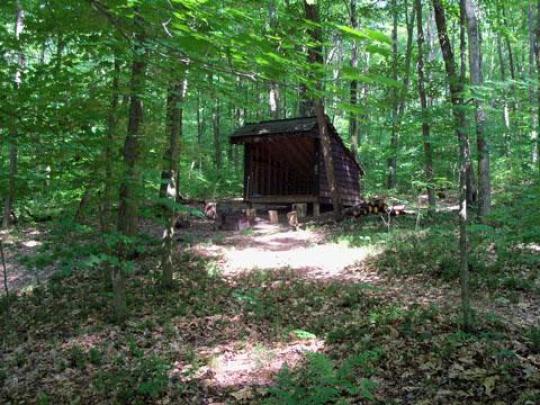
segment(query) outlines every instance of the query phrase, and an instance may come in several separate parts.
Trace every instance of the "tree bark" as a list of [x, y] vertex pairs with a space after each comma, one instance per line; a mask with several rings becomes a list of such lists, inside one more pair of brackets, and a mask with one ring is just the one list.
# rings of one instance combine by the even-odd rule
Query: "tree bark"
[[453, 109], [453, 113], [459, 145], [460, 176], [459, 195], [460, 206], [459, 217], [459, 241], [461, 284], [461, 305], [463, 328], [469, 331], [472, 327], [472, 311], [470, 303], [468, 257], [467, 212], [467, 164], [470, 159], [467, 146], [467, 139], [465, 130], [466, 118], [463, 103], [463, 83], [457, 73], [455, 61], [447, 31], [445, 11], [440, 0], [432, 0], [440, 45], [443, 56], [449, 84], [450, 93]]
[[[358, 113], [354, 109], [358, 106], [359, 88], [358, 80], [352, 79], [350, 83], [350, 102], [352, 109], [349, 115], [349, 134], [353, 151], [356, 157], [358, 156], [359, 140], [359, 130]], [[357, 4], [357, 0], [350, 0], [350, 27], [356, 30], [358, 27]], [[351, 48], [351, 68], [355, 70], [358, 69], [358, 46], [357, 41], [352, 41]]]
[[120, 63], [115, 54], [114, 61], [113, 74], [111, 92], [111, 102], [107, 120], [107, 129], [104, 153], [104, 191], [103, 202], [102, 227], [104, 232], [109, 232], [112, 228], [112, 208], [114, 176], [113, 175], [114, 147], [118, 121], [119, 89]]
[[530, 1], [528, 9], [529, 41], [529, 95], [531, 122], [530, 136], [531, 146], [531, 161], [534, 166], [539, 158], [539, 150], [537, 141], [538, 137], [539, 117], [540, 112], [537, 112], [540, 107], [536, 101], [535, 93], [536, 89], [532, 82], [535, 75], [536, 55], [537, 42], [536, 25], [537, 23], [535, 17], [535, 8], [532, 1]]
[[212, 115], [212, 119], [214, 142], [214, 155], [215, 167], [218, 172], [218, 176], [222, 175], [221, 174], [222, 164], [222, 149], [221, 144], [220, 121], [220, 102], [218, 97], [214, 101], [214, 106]]
[[[535, 49], [538, 80], [537, 95], [538, 102], [537, 117], [537, 124], [540, 126], [540, 0], [537, 0], [537, 14], [536, 19], [537, 17], [536, 36], [536, 45]], [[536, 136], [536, 152], [540, 151], [540, 135]], [[540, 172], [540, 159], [537, 158], [538, 168]], [[537, 134], [540, 134], [540, 127], [537, 130]]]
[[[4, 207], [2, 223], [2, 228], [8, 228], [11, 224], [12, 211], [16, 196], [18, 163], [18, 144], [17, 125], [18, 117], [14, 117], [9, 127], [8, 144], [9, 165], [8, 182], [8, 187], [4, 203]], [[22, 83], [23, 70], [26, 64], [25, 56], [22, 50], [22, 45], [20, 40], [20, 36], [24, 30], [25, 26], [25, 14], [20, 2], [21, 1], [17, 1], [15, 15], [15, 38], [17, 45], [17, 67], [14, 80], [14, 91], [18, 91]]]
[[436, 204], [433, 180], [433, 157], [431, 141], [430, 125], [428, 121], [427, 112], [428, 112], [427, 101], [425, 86], [424, 57], [424, 40], [425, 42], [423, 27], [422, 5], [421, 0], [415, 0], [415, 7], [417, 18], [417, 35], [418, 57], [417, 69], [418, 73], [418, 88], [420, 101], [422, 112], [422, 130], [424, 154], [424, 169], [426, 178], [429, 209], [434, 211]]
[[[315, 96], [313, 103], [319, 129], [321, 144], [321, 149], [324, 161], [327, 180], [330, 190], [336, 220], [341, 219], [342, 211], [342, 205], [340, 192], [336, 181], [334, 164], [332, 155], [331, 142], [329, 131], [328, 122], [324, 109], [324, 104], [321, 96]], [[322, 32], [319, 26], [320, 22], [317, 0], [304, 0], [304, 4], [306, 19], [314, 23], [309, 29], [309, 33], [314, 45], [308, 49], [308, 59], [311, 64], [316, 65], [324, 65], [324, 60], [322, 50]], [[320, 93], [322, 89], [322, 78], [318, 77], [316, 86]]]
[[[391, 92], [392, 102], [392, 123], [391, 132], [390, 151], [391, 155], [388, 159], [388, 169], [387, 188], [390, 189], [395, 188], [397, 183], [397, 160], [398, 136], [397, 130], [398, 110], [399, 101], [398, 98], [398, 90], [394, 87]], [[392, 0], [391, 3], [393, 19], [393, 25], [391, 37], [392, 41], [392, 78], [396, 83], [398, 79], [398, 36], [397, 32], [398, 28], [398, 17], [397, 0]]]
[[[404, 115], [409, 84], [411, 67], [414, 29], [414, 23], [416, 12], [414, 7], [409, 19], [408, 10], [408, 1], [405, 1], [404, 5], [405, 9], [405, 16], [407, 28], [407, 39], [405, 57], [405, 71], [403, 79], [403, 87], [401, 91], [397, 91], [397, 107], [395, 121], [393, 124], [393, 129], [391, 145], [392, 155], [391, 159], [389, 161], [389, 177], [388, 182], [389, 188], [397, 187], [397, 163], [399, 143], [399, 136], [401, 129], [401, 125]], [[396, 81], [397, 79], [397, 71], [396, 73]]]
[[[466, 81], [467, 75], [467, 57], [466, 24], [465, 0], [460, 0], [460, 69], [460, 80], [463, 85]], [[470, 208], [475, 204], [476, 204], [478, 191], [477, 188], [477, 184], [472, 162], [470, 160], [467, 164], [466, 188], [467, 190], [467, 202]], [[466, 139], [466, 143], [465, 146], [467, 155], [470, 156], [470, 142], [468, 132], [464, 127], [464, 131]]]
[[179, 140], [181, 133], [181, 125], [183, 110], [179, 104], [183, 102], [184, 80], [180, 80], [171, 82], [167, 90], [166, 123], [168, 144], [163, 156], [161, 180], [159, 195], [160, 199], [165, 199], [172, 196], [175, 200], [179, 193], [179, 188], [176, 180], [176, 176], [178, 168]]
[[[272, 119], [279, 119], [281, 115], [281, 111], [280, 88], [277, 82], [273, 81], [270, 81], [269, 86], [269, 109], [270, 115]], [[278, 24], [278, 13], [277, 4], [276, 0], [269, 0], [269, 30], [271, 35], [276, 35]]]
[[[478, 182], [479, 186], [478, 201], [478, 214], [481, 219], [490, 213], [491, 209], [491, 189], [489, 148], [485, 132], [486, 115], [481, 101], [475, 97], [475, 113], [477, 144], [478, 162]], [[467, 25], [469, 49], [469, 64], [471, 84], [475, 87], [479, 87], [483, 85], [482, 59], [481, 40], [478, 24], [477, 12], [477, 8], [473, 0], [464, 0], [464, 6]]]
[[[133, 48], [133, 56], [130, 85], [130, 99], [128, 125], [123, 151], [124, 172], [120, 187], [120, 196], [118, 216], [118, 230], [129, 242], [120, 242], [118, 249], [120, 259], [124, 261], [129, 259], [132, 251], [129, 240], [137, 233], [140, 174], [138, 166], [140, 161], [140, 150], [141, 142], [144, 136], [143, 127], [143, 107], [142, 94], [144, 90], [146, 63], [144, 40], [144, 35], [140, 26], [141, 21], [138, 15], [135, 20], [135, 34]], [[111, 273], [113, 289], [114, 318], [121, 323], [127, 315], [127, 308], [124, 289], [125, 279], [123, 268], [119, 266], [114, 266]]]

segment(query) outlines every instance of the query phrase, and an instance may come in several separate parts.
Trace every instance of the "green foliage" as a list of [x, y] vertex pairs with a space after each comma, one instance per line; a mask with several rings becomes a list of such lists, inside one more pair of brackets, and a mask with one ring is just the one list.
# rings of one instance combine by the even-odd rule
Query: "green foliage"
[[167, 392], [169, 381], [167, 373], [170, 367], [168, 363], [159, 357], [153, 356], [146, 356], [144, 357], [137, 357], [131, 362], [114, 370], [98, 372], [94, 379], [94, 383], [97, 389], [114, 400], [123, 402], [152, 401], [158, 400]]
[[529, 342], [532, 351], [536, 353], [540, 353], [540, 326], [533, 326], [528, 329], [525, 334]]
[[270, 397], [263, 403], [272, 404], [317, 404], [340, 403], [350, 397], [366, 400], [374, 400], [373, 394], [376, 384], [369, 379], [372, 365], [376, 363], [380, 356], [380, 352], [372, 351], [349, 357], [337, 366], [327, 355], [316, 353], [307, 354], [306, 364], [298, 370], [291, 371], [286, 367], [278, 374], [276, 386], [269, 389]]

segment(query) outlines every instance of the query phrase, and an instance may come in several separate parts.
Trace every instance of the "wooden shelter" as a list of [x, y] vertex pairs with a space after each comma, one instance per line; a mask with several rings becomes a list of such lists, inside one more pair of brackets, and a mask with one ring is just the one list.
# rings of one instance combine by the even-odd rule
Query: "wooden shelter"
[[[316, 116], [258, 122], [247, 124], [232, 134], [229, 141], [233, 144], [243, 144], [245, 148], [244, 161], [244, 200], [250, 203], [278, 204], [297, 203], [314, 203], [314, 210], [318, 210], [319, 204], [332, 204], [321, 148], [320, 135]], [[343, 204], [347, 206], [352, 206], [360, 203], [360, 179], [364, 172], [354, 155], [343, 143], [336, 130], [327, 117], [329, 132], [331, 139], [333, 163], [335, 168], [336, 181], [339, 188]]]

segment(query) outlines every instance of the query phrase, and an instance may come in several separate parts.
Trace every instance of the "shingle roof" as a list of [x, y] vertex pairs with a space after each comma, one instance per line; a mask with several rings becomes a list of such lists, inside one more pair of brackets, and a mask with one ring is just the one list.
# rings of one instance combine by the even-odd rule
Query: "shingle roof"
[[303, 117], [301, 118], [296, 118], [267, 121], [262, 121], [258, 123], [249, 123], [235, 131], [230, 137], [233, 138], [251, 136], [256, 136], [278, 134], [287, 134], [303, 132], [309, 132], [315, 129], [317, 125], [317, 121], [316, 117]]

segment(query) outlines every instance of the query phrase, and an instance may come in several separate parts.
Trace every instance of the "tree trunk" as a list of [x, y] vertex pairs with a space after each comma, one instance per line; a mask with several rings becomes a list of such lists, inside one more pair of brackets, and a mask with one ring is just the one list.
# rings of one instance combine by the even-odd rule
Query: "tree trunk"
[[539, 150], [537, 140], [538, 136], [539, 116], [540, 112], [537, 113], [538, 108], [540, 107], [536, 101], [535, 93], [536, 91], [535, 87], [532, 83], [535, 74], [537, 38], [536, 31], [537, 30], [535, 16], [535, 7], [531, 1], [528, 8], [529, 41], [529, 94], [531, 122], [530, 134], [531, 148], [531, 160], [534, 166], [539, 158]]
[[[490, 213], [491, 207], [490, 159], [485, 130], [486, 115], [480, 100], [475, 98], [475, 115], [477, 140], [479, 196], [478, 201], [478, 214], [481, 219]], [[464, 6], [466, 18], [469, 43], [469, 60], [471, 83], [474, 87], [478, 87], [483, 86], [482, 57], [481, 42], [477, 16], [477, 9], [473, 0], [464, 0]]]
[[[510, 117], [508, 104], [505, 92], [502, 96], [503, 107], [502, 110], [502, 117], [504, 128], [503, 138], [504, 144], [504, 154], [508, 156], [510, 149], [510, 136], [511, 132], [510, 127]], [[500, 36], [501, 35], [497, 35], [497, 51], [499, 62], [501, 83], [506, 83], [506, 74], [505, 63], [503, 55], [502, 42]]]
[[433, 161], [431, 140], [430, 127], [427, 116], [427, 100], [425, 88], [424, 57], [424, 33], [423, 28], [422, 5], [421, 0], [415, 0], [415, 7], [417, 18], [417, 32], [418, 62], [417, 66], [418, 74], [418, 85], [419, 95], [422, 112], [422, 129], [424, 153], [424, 168], [427, 184], [428, 202], [430, 210], [434, 210], [436, 203], [435, 194], [433, 184]]
[[[124, 172], [120, 187], [120, 194], [118, 217], [118, 232], [128, 239], [134, 236], [137, 231], [140, 178], [140, 174], [138, 166], [140, 161], [140, 145], [144, 135], [143, 130], [143, 107], [142, 94], [144, 90], [145, 82], [146, 58], [144, 44], [144, 34], [138, 30], [135, 35], [133, 47], [133, 57], [130, 86], [130, 99], [128, 125], [123, 151]], [[122, 322], [127, 314], [127, 309], [124, 289], [125, 279], [123, 268], [115, 265], [112, 269], [113, 300], [115, 320]], [[131, 254], [131, 247], [129, 242], [120, 242], [118, 252], [121, 260], [128, 260]], [[140, 29], [140, 16], [135, 18], [136, 30]]]
[[[398, 119], [398, 107], [399, 103], [398, 96], [398, 90], [394, 87], [391, 92], [392, 102], [392, 120], [390, 148], [390, 152], [391, 154], [388, 160], [388, 170], [387, 187], [388, 189], [395, 188], [397, 183], [397, 159], [398, 137], [397, 121]], [[398, 78], [398, 36], [397, 32], [398, 28], [398, 17], [397, 0], [392, 0], [391, 4], [393, 17], [392, 40], [392, 79], [397, 82]]]
[[[540, 0], [537, 0], [537, 14], [536, 19], [537, 17], [536, 36], [536, 45], [535, 49], [537, 70], [538, 79], [537, 96], [538, 100], [537, 119], [537, 124], [540, 125]], [[536, 139], [536, 152], [540, 151], [540, 135]], [[540, 159], [537, 159], [538, 167], [540, 172]], [[537, 133], [540, 134], [540, 127], [537, 129]]]
[[472, 327], [472, 311], [470, 303], [468, 257], [467, 212], [467, 181], [467, 162], [471, 159], [468, 154], [467, 141], [465, 130], [466, 119], [465, 112], [463, 108], [463, 82], [457, 74], [453, 51], [448, 37], [445, 12], [440, 0], [432, 0], [436, 23], [438, 31], [439, 40], [447, 74], [453, 110], [453, 114], [459, 143], [460, 178], [459, 193], [460, 208], [459, 217], [459, 243], [460, 259], [461, 281], [461, 300], [463, 323], [463, 328], [469, 331]]
[[218, 176], [221, 176], [222, 162], [221, 134], [220, 131], [220, 102], [218, 97], [214, 101], [214, 107], [212, 116], [212, 120], [214, 141], [214, 155], [215, 167], [218, 172]]
[[166, 122], [168, 145], [163, 156], [161, 180], [159, 195], [160, 199], [165, 199], [169, 197], [176, 198], [179, 193], [178, 186], [176, 182], [176, 175], [178, 167], [179, 139], [181, 132], [181, 123], [183, 110], [179, 105], [182, 101], [184, 85], [184, 80], [174, 81], [169, 85], [167, 92]]
[[[331, 142], [327, 120], [324, 109], [324, 104], [321, 96], [315, 96], [313, 103], [319, 129], [321, 144], [321, 149], [323, 156], [328, 184], [330, 189], [334, 212], [337, 221], [341, 218], [342, 210], [341, 194], [336, 181], [334, 164], [332, 155]], [[314, 45], [309, 48], [308, 53], [309, 62], [314, 65], [324, 65], [324, 60], [322, 50], [322, 32], [320, 26], [320, 21], [317, 0], [304, 0], [304, 4], [306, 19], [314, 23], [309, 29], [309, 33]], [[320, 92], [322, 89], [322, 77], [317, 77], [316, 87]]]
[[[405, 73], [403, 79], [403, 87], [401, 91], [395, 90], [396, 101], [392, 126], [391, 151], [392, 155], [388, 162], [388, 188], [393, 188], [397, 186], [397, 159], [399, 143], [399, 134], [401, 130], [401, 125], [405, 111], [405, 103], [407, 99], [411, 69], [414, 28], [414, 21], [416, 13], [414, 8], [409, 19], [408, 4], [406, 0], [404, 4], [405, 10], [405, 19], [407, 26], [407, 44], [405, 50]], [[396, 21], [397, 8], [394, 15], [394, 31], [392, 31], [392, 39], [396, 46], [393, 50], [394, 51], [395, 65], [394, 78], [397, 82], [397, 19]]]
[[[272, 119], [279, 119], [281, 115], [280, 108], [281, 110], [280, 89], [278, 83], [272, 80], [269, 85], [269, 109], [270, 115]], [[278, 19], [278, 15], [277, 4], [276, 0], [269, 0], [269, 27], [270, 35], [277, 35]]]
[[[467, 57], [466, 24], [465, 0], [460, 0], [460, 69], [460, 79], [461, 83], [465, 83], [467, 75]], [[467, 171], [466, 181], [467, 197], [467, 202], [470, 208], [476, 203], [478, 191], [477, 188], [476, 176], [475, 176], [471, 161], [468, 161], [466, 169]], [[468, 133], [464, 126], [463, 130], [465, 134], [466, 140], [465, 146], [467, 155], [470, 156], [470, 142]]]
[[102, 227], [104, 232], [109, 232], [112, 228], [112, 211], [113, 189], [114, 176], [113, 175], [113, 162], [115, 159], [114, 147], [118, 121], [119, 87], [120, 64], [118, 59], [115, 54], [114, 63], [112, 84], [111, 93], [111, 102], [107, 122], [107, 129], [104, 153], [104, 191], [103, 202]]
[[[349, 116], [349, 134], [351, 141], [353, 151], [356, 157], [358, 156], [359, 138], [359, 132], [358, 113], [354, 111], [358, 104], [359, 90], [359, 85], [358, 80], [352, 79], [350, 83], [350, 102], [352, 109]], [[358, 28], [357, 7], [357, 0], [350, 0], [350, 22], [351, 28], [356, 30]], [[352, 41], [351, 48], [351, 68], [355, 70], [358, 69], [358, 46], [357, 41]]]
[[[17, 125], [18, 117], [14, 117], [9, 127], [8, 146], [9, 163], [8, 184], [8, 188], [4, 202], [4, 209], [2, 223], [2, 228], [8, 228], [11, 223], [12, 212], [14, 203], [16, 197], [18, 161], [18, 154]], [[25, 27], [25, 14], [19, 0], [16, 3], [15, 28], [15, 38], [17, 45], [17, 67], [14, 80], [14, 87], [16, 92], [20, 88], [22, 81], [22, 76], [26, 63], [25, 56], [21, 48], [20, 36]]]

